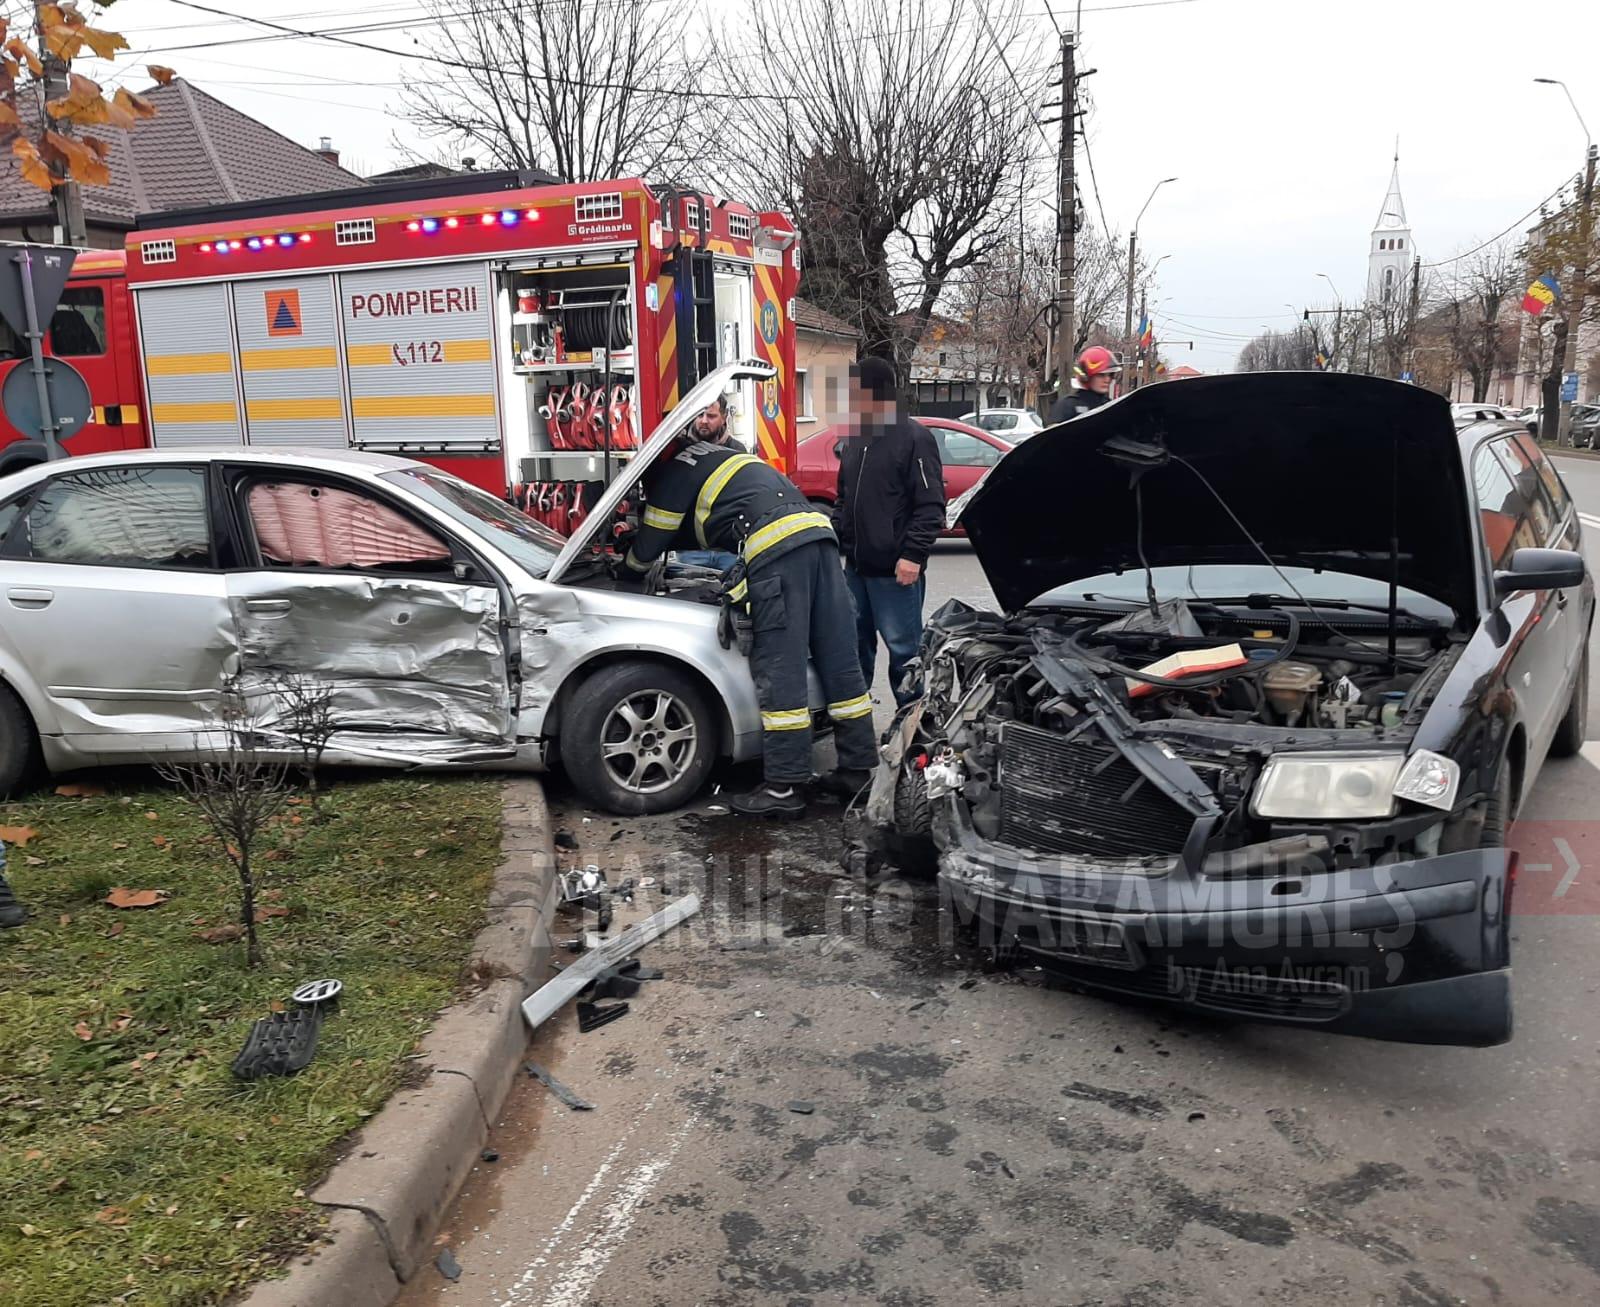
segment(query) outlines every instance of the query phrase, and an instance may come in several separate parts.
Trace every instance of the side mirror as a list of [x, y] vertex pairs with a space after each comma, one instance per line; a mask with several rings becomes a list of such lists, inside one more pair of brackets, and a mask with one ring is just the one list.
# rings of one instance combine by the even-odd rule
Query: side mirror
[[1494, 591], [1499, 595], [1522, 591], [1565, 589], [1580, 585], [1586, 576], [1586, 564], [1582, 555], [1574, 551], [1538, 548], [1520, 548], [1513, 553], [1510, 569], [1494, 573]]
[[835, 441], [833, 448], [834, 458], [842, 460], [844, 449], [844, 438]]

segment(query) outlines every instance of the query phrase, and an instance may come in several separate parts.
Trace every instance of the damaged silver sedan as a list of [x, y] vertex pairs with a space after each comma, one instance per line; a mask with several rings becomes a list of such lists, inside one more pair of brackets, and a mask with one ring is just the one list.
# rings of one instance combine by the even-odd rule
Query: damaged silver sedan
[[[393, 456], [337, 451], [232, 448], [122, 452], [48, 463], [0, 481], [0, 794], [16, 789], [39, 765], [51, 771], [203, 754], [217, 738], [219, 699], [224, 685], [242, 691], [269, 746], [298, 747], [289, 701], [320, 693], [334, 728], [323, 761], [391, 766], [541, 768], [557, 756], [588, 799], [616, 813], [660, 811], [682, 804], [703, 785], [717, 757], [758, 757], [761, 722], [746, 658], [718, 640], [717, 575], [697, 569], [661, 569], [650, 594], [616, 593], [603, 545], [633, 482], [619, 477], [571, 539], [564, 539], [485, 492], [431, 467]], [[725, 366], [702, 380], [633, 460], [640, 472], [719, 391], [741, 377], [771, 375], [764, 363]]]
[[1148, 388], [1019, 446], [976, 489], [961, 518], [1005, 613], [983, 613], [952, 601], [930, 620], [921, 655], [926, 694], [892, 726], [865, 811], [882, 855], [931, 859], [956, 911], [994, 954], [1044, 963], [1085, 987], [1181, 1003], [1241, 1017], [1390, 1039], [1483, 1046], [1511, 1037], [1509, 910], [1517, 863], [1505, 833], [1547, 754], [1575, 754], [1583, 739], [1594, 592], [1581, 555], [1577, 514], [1556, 472], [1529, 438], [1489, 423], [1456, 433], [1444, 400], [1416, 388], [1368, 378], [1289, 373], [1199, 379]]

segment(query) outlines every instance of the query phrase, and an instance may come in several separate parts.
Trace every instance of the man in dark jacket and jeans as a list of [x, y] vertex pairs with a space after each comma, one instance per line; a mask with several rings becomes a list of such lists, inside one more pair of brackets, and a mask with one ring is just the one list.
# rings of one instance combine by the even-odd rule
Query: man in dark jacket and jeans
[[888, 650], [890, 683], [898, 705], [911, 701], [917, 694], [902, 687], [906, 664], [916, 655], [921, 635], [927, 556], [944, 525], [946, 504], [940, 457], [935, 439], [924, 426], [898, 413], [893, 365], [882, 359], [868, 358], [852, 368], [850, 433], [842, 443], [837, 499], [831, 516], [845, 562], [846, 578], [856, 607], [858, 643], [863, 672], [869, 688], [873, 680], [877, 641], [880, 633]]

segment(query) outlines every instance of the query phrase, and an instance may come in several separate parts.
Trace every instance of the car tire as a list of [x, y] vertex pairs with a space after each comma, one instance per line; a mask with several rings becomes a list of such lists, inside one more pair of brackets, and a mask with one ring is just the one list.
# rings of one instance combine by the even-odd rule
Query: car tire
[[894, 818], [896, 830], [904, 836], [915, 838], [931, 837], [932, 813], [925, 770], [903, 764], [896, 778], [894, 797]]
[[0, 684], [0, 798], [10, 797], [26, 787], [39, 771], [41, 761], [37, 732], [31, 716], [23, 703], [8, 686]]
[[1549, 751], [1552, 757], [1564, 758], [1576, 756], [1581, 750], [1585, 737], [1587, 713], [1588, 656], [1585, 652], [1572, 688], [1567, 709], [1553, 737]]
[[605, 667], [576, 690], [561, 727], [561, 755], [569, 778], [588, 801], [607, 811], [624, 816], [664, 812], [682, 806], [704, 786], [717, 757], [721, 723], [703, 688], [686, 672], [661, 662], [641, 661]]

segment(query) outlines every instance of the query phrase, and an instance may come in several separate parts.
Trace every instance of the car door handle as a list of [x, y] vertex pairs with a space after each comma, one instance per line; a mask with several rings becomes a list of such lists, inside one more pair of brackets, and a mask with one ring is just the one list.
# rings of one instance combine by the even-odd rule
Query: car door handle
[[54, 600], [54, 592], [50, 589], [31, 587], [16, 587], [8, 589], [8, 598], [13, 606], [22, 609], [44, 609]]
[[292, 610], [292, 601], [285, 599], [250, 599], [246, 601], [246, 609], [249, 613], [265, 616], [285, 616]]

